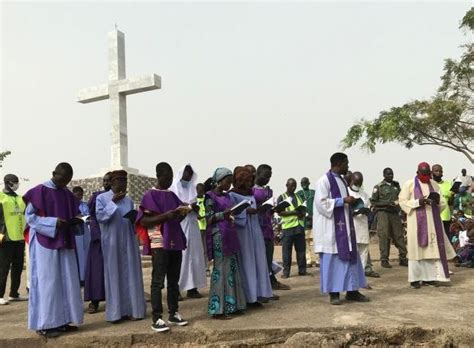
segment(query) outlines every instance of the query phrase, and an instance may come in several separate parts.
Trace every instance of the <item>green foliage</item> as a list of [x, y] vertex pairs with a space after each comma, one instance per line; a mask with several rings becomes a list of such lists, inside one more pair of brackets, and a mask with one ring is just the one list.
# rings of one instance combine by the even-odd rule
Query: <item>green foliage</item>
[[[409, 149], [415, 145], [434, 145], [444, 147], [464, 154], [474, 164], [474, 152], [472, 146], [474, 139], [474, 44], [469, 43], [463, 46], [464, 51], [459, 60], [447, 59], [444, 66], [444, 73], [441, 79], [441, 85], [435, 95], [429, 100], [415, 100], [402, 106], [394, 107], [387, 111], [382, 111], [375, 120], [368, 120], [362, 119], [350, 128], [342, 142], [344, 149], [354, 146], [361, 141], [361, 147], [370, 152], [375, 152], [377, 144], [395, 142], [403, 145]], [[474, 31], [474, 7], [464, 17], [460, 27]]]
[[11, 152], [10, 151], [6, 151], [4, 152], [0, 152], [0, 169], [2, 166], [2, 164], [4, 160], [7, 156], [11, 154]]
[[461, 22], [460, 28], [464, 28], [469, 29], [474, 31], [474, 7], [473, 7], [466, 13]]

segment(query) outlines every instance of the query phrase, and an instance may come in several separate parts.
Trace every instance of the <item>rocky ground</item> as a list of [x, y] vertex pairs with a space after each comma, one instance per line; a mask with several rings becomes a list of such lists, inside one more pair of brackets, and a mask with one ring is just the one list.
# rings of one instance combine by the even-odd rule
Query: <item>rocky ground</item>
[[[293, 276], [284, 281], [293, 288], [289, 291], [279, 291], [280, 300], [268, 303], [261, 309], [248, 310], [245, 314], [228, 321], [210, 320], [206, 312], [207, 298], [183, 301], [180, 305], [180, 313], [190, 322], [189, 326], [174, 328], [168, 333], [160, 334], [151, 331], [150, 306], [148, 302], [147, 317], [141, 321], [110, 324], [105, 321], [103, 311], [95, 315], [85, 314], [85, 321], [77, 333], [65, 335], [55, 340], [45, 340], [26, 328], [27, 316], [27, 303], [23, 302], [0, 306], [0, 347], [151, 347], [166, 346], [170, 347], [219, 346], [253, 346], [257, 345], [343, 347], [364, 345], [379, 346], [474, 346], [474, 336], [473, 323], [474, 307], [471, 302], [474, 286], [474, 269], [451, 267], [454, 272], [450, 286], [435, 287], [423, 287], [418, 290], [410, 289], [407, 282], [407, 269], [395, 263], [392, 269], [381, 269], [378, 261], [374, 261], [376, 270], [382, 275], [379, 279], [369, 278], [373, 290], [363, 290], [371, 298], [371, 302], [362, 304], [345, 302], [340, 306], [329, 306], [328, 297], [319, 293], [319, 273], [317, 268], [310, 268], [312, 276]], [[146, 290], [149, 289], [151, 267], [144, 261], [144, 275]], [[378, 258], [377, 244], [372, 244], [370, 250], [374, 259]], [[281, 261], [281, 249], [276, 247], [276, 259]], [[392, 259], [396, 259], [395, 250], [392, 250]], [[295, 264], [291, 273], [297, 273]], [[207, 295], [207, 289], [202, 289], [203, 295]]]

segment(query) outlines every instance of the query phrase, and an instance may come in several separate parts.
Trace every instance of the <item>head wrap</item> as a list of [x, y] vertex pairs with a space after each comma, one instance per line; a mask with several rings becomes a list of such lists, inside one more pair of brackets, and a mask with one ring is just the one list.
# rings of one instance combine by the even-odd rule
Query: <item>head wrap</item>
[[127, 178], [127, 172], [124, 170], [115, 170], [117, 171], [112, 171], [110, 174], [110, 180], [112, 181], [119, 178]]
[[[196, 188], [197, 178], [197, 174], [191, 164], [186, 164], [178, 171], [174, 177], [173, 182], [169, 190], [175, 193], [182, 202], [191, 203], [196, 202], [197, 193]], [[185, 170], [188, 165], [193, 171], [193, 175], [191, 179], [185, 187], [181, 181], [183, 174]]]
[[228, 176], [232, 176], [232, 171], [226, 168], [222, 167], [216, 169], [213, 175], [213, 181], [216, 183], [218, 183]]
[[246, 187], [247, 182], [252, 182], [253, 180], [253, 175], [250, 169], [247, 167], [237, 166], [234, 170], [233, 187], [238, 191], [242, 191], [248, 189], [250, 189]]
[[[418, 170], [417, 172], [418, 178], [421, 182], [426, 184], [427, 183], [429, 182], [432, 176], [431, 175], [431, 170], [430, 165], [426, 162], [421, 162], [418, 166]], [[429, 173], [424, 174], [420, 171], [428, 169]]]

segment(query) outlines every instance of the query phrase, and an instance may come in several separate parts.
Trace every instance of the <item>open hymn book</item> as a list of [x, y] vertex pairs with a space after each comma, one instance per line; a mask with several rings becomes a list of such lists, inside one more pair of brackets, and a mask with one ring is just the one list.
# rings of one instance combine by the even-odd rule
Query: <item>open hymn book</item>
[[241, 213], [246, 209], [251, 206], [251, 201], [249, 200], [244, 200], [235, 205], [231, 208], [231, 214], [233, 215], [237, 215]]
[[275, 207], [273, 197], [272, 197], [267, 200], [268, 201], [263, 202], [259, 208], [264, 211], [268, 211], [274, 208], [275, 212], [280, 212], [284, 210], [292, 204], [291, 198], [289, 197], [284, 200], [283, 200], [278, 204]]
[[85, 223], [90, 217], [90, 215], [85, 215], [87, 216], [79, 216], [71, 218], [66, 221], [67, 225], [72, 226], [79, 225]]

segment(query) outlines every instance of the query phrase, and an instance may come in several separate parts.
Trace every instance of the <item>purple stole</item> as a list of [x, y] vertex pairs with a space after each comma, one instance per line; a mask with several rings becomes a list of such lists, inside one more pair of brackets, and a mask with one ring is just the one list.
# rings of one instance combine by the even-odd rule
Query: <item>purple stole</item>
[[[208, 259], [211, 260], [214, 258], [212, 231], [213, 227], [217, 224], [222, 241], [222, 247], [224, 256], [232, 255], [240, 250], [240, 245], [235, 226], [233, 222], [225, 219], [211, 225], [208, 224], [206, 237], [207, 243], [207, 249]], [[214, 202], [213, 207], [214, 213], [222, 212], [233, 206], [229, 194], [224, 192], [221, 196], [210, 190], [206, 195]]]
[[[142, 198], [136, 222], [138, 223], [144, 215], [144, 211], [147, 210], [157, 215], [162, 214], [175, 209], [183, 204], [173, 191], [152, 190], [148, 190]], [[162, 226], [161, 230], [163, 241], [163, 248], [166, 250], [182, 250], [186, 249], [186, 239], [179, 220], [177, 219], [172, 219], [161, 224]]]
[[[444, 273], [446, 278], [449, 278], [449, 272], [444, 241], [444, 229], [441, 220], [439, 206], [433, 203], [432, 208], [433, 218], [435, 227], [435, 231], [441, 263], [442, 263]], [[417, 235], [418, 245], [423, 248], [428, 246], [428, 235], [427, 218], [426, 207], [424, 206], [416, 209], [417, 227]], [[414, 182], [414, 198], [420, 200], [418, 199], [424, 198], [418, 177], [415, 177]], [[429, 192], [435, 192], [431, 182], [428, 182]]]
[[100, 226], [99, 225], [96, 216], [96, 202], [98, 195], [99, 195], [108, 191], [99, 191], [93, 193], [88, 203], [89, 210], [90, 216], [90, 226], [91, 238], [91, 242], [95, 241], [100, 240], [101, 236]]
[[[349, 214], [349, 223], [351, 242], [351, 250], [350, 252], [347, 231], [347, 224], [344, 207], [344, 205], [340, 207], [334, 207], [333, 214], [335, 222], [335, 231], [338, 254], [339, 259], [343, 261], [349, 261], [356, 264], [358, 255], [355, 232], [352, 216], [353, 215]], [[330, 170], [326, 175], [329, 181], [331, 194], [331, 198], [342, 198], [342, 196], [334, 174]], [[348, 195], [347, 188], [346, 186], [346, 195]]]
[[[259, 213], [258, 215], [259, 221], [263, 234], [265, 240], [274, 240], [274, 233], [271, 218], [272, 220], [272, 213], [267, 211], [268, 212]], [[263, 188], [254, 186], [252, 189], [252, 192], [258, 206], [269, 199], [273, 196], [273, 191], [268, 186]]]
[[[36, 210], [38, 216], [47, 217], [54, 217], [62, 219], [66, 221], [80, 214], [79, 207], [80, 202], [76, 198], [67, 188], [59, 188], [53, 189], [41, 184], [29, 190], [23, 197], [26, 203], [31, 203]], [[74, 231], [75, 227], [71, 227], [64, 223], [60, 228], [57, 229], [56, 235], [53, 239], [36, 232], [36, 237], [40, 245], [48, 249], [75, 249], [75, 235]]]

